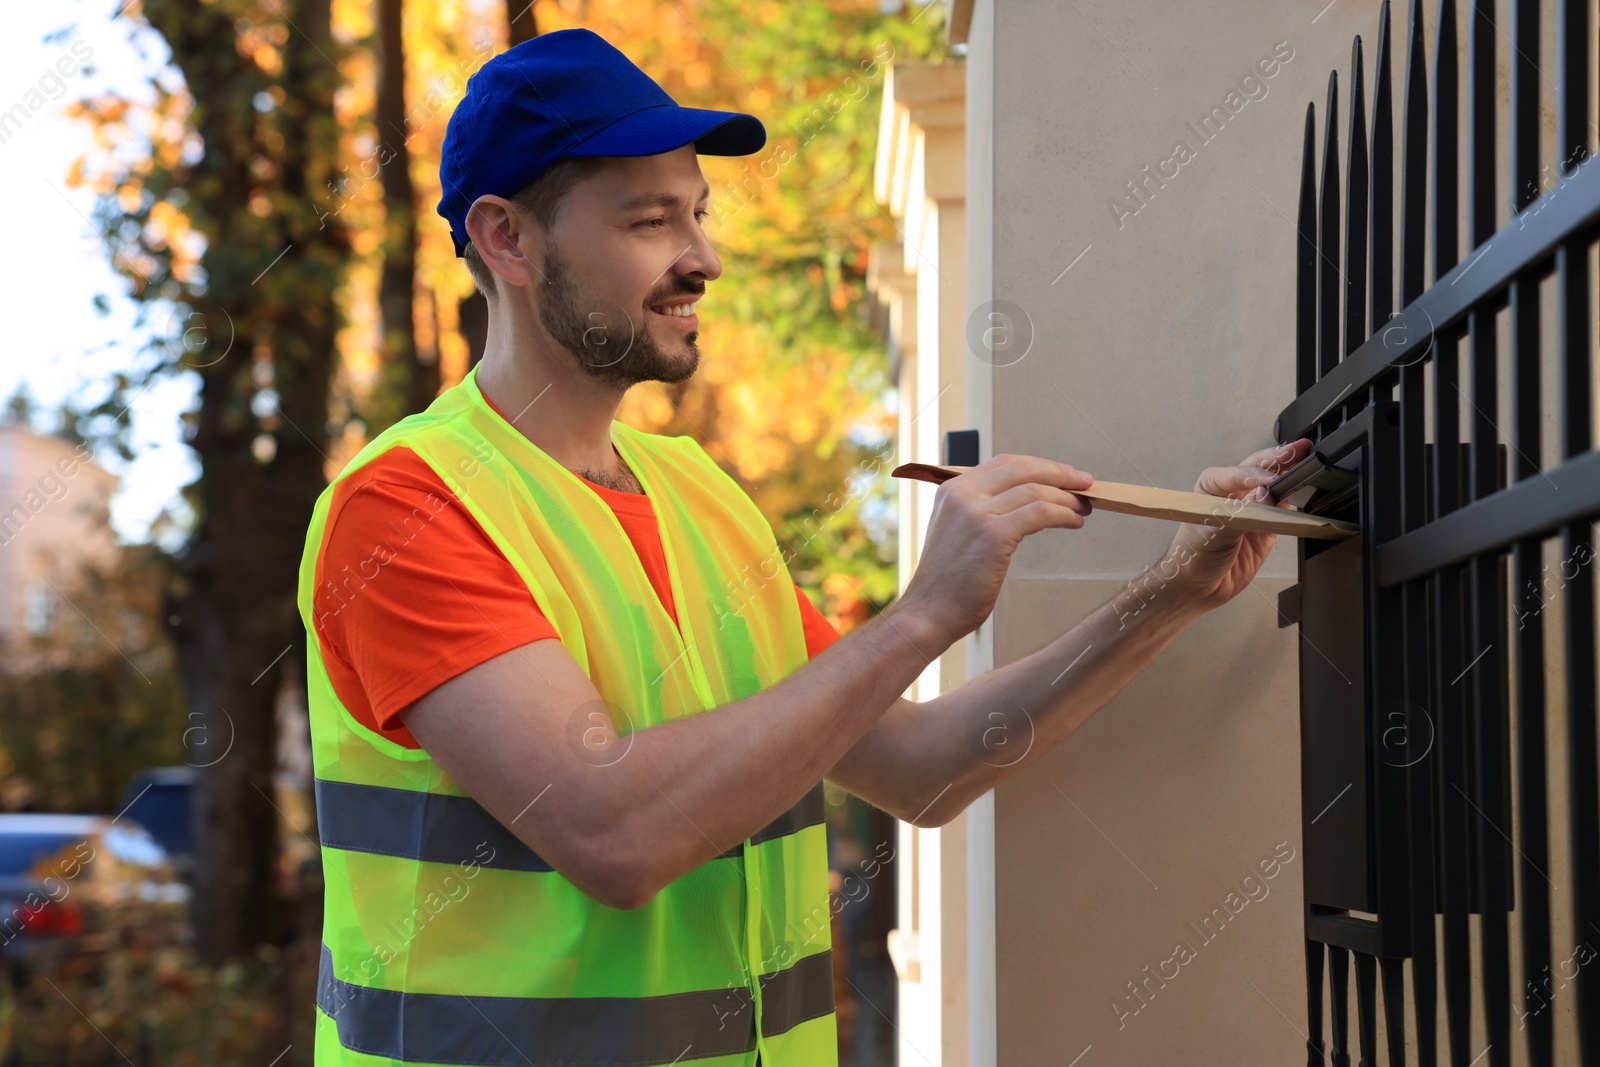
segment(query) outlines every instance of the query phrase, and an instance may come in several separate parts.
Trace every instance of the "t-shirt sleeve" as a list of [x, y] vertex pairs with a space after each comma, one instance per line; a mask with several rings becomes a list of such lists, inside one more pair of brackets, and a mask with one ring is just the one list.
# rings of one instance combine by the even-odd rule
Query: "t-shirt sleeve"
[[[319, 558], [314, 617], [331, 684], [355, 720], [406, 747], [419, 747], [398, 716], [411, 703], [458, 674], [526, 643], [558, 636], [513, 566], [422, 459], [408, 449], [396, 447], [345, 481]], [[808, 657], [815, 657], [841, 635], [796, 585]]]
[[[558, 636], [513, 567], [459, 502], [412, 478], [378, 476], [360, 483], [344, 504], [326, 538], [318, 594], [327, 594], [317, 621], [327, 644], [359, 681], [369, 723], [385, 735], [404, 729], [397, 716], [405, 707], [449, 679], [500, 654], [532, 641]], [[352, 702], [339, 694], [355, 716], [363, 718]]]
[[795, 588], [805, 635], [808, 658], [814, 658], [841, 636], [835, 627], [812, 603], [796, 584]]

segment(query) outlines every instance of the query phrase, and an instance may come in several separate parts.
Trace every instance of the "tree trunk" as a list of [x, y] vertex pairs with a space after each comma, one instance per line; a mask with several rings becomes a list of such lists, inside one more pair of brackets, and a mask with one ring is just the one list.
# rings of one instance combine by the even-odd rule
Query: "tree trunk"
[[[486, 298], [480, 293], [475, 292], [458, 302], [458, 330], [468, 346], [468, 370], [481, 361], [486, 343], [488, 315]], [[532, 0], [506, 0], [506, 11], [508, 26], [508, 47], [513, 47], [539, 35]]]
[[387, 377], [393, 388], [379, 402], [386, 409], [376, 421], [369, 419], [369, 429], [374, 434], [402, 416], [427, 408], [440, 389], [438, 360], [423, 360], [415, 335], [415, 269], [417, 238], [415, 193], [411, 177], [410, 131], [406, 106], [406, 67], [403, 32], [404, 0], [378, 0], [378, 26], [381, 46], [377, 92], [378, 162], [381, 175], [386, 221], [384, 251], [379, 298]]
[[[189, 763], [201, 767], [194, 805], [196, 880], [193, 915], [198, 949], [211, 963], [251, 954], [260, 944], [280, 942], [284, 932], [277, 883], [279, 816], [273, 790], [276, 764], [275, 697], [286, 651], [302, 630], [296, 604], [298, 564], [314, 502], [326, 484], [327, 401], [338, 321], [334, 295], [350, 250], [339, 218], [318, 212], [319, 193], [336, 171], [338, 136], [332, 96], [343, 77], [331, 63], [330, 0], [286, 0], [277, 11], [289, 26], [282, 49], [283, 102], [268, 116], [241, 122], [269, 78], [230, 47], [239, 30], [224, 5], [192, 0], [147, 0], [143, 13], [165, 38], [197, 104], [192, 118], [206, 152], [182, 177], [192, 194], [191, 213], [207, 238], [205, 290], [189, 297], [206, 330], [207, 349], [191, 367], [200, 375], [200, 407], [192, 440], [202, 475], [187, 489], [198, 523], [180, 558], [168, 617], [187, 694]], [[251, 448], [259, 434], [271, 434], [276, 448], [270, 459], [258, 458]], [[274, 193], [264, 219], [248, 210], [260, 189]], [[252, 409], [252, 399], [267, 388], [276, 402]], [[272, 177], [263, 178], [258, 164], [269, 160]]]
[[468, 359], [467, 366], [469, 370], [482, 360], [486, 344], [488, 316], [486, 298], [480, 292], [475, 292], [458, 302], [458, 330], [468, 346]]
[[508, 39], [508, 47], [512, 47], [538, 36], [533, 0], [506, 0], [506, 6], [509, 30]]

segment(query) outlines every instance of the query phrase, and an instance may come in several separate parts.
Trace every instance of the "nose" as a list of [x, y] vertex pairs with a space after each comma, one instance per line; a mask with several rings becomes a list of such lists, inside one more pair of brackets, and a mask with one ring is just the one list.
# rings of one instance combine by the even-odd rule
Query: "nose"
[[679, 275], [691, 275], [698, 274], [706, 281], [718, 279], [722, 272], [722, 264], [706, 233], [699, 226], [695, 226], [691, 236], [690, 244], [672, 265], [672, 270]]

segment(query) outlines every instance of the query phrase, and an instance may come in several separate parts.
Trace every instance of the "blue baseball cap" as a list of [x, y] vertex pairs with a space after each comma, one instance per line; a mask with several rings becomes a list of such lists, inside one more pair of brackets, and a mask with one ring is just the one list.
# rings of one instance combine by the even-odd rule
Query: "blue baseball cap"
[[659, 85], [615, 47], [590, 30], [575, 27], [536, 36], [488, 60], [468, 81], [465, 94], [449, 119], [442, 146], [440, 171], [442, 194], [437, 210], [448, 222], [458, 258], [469, 238], [464, 223], [470, 206], [481, 195], [511, 196], [564, 156], [645, 156], [671, 151], [692, 142], [699, 154], [731, 156], [753, 154], [765, 145], [766, 129], [756, 117], [737, 112], [680, 107]]

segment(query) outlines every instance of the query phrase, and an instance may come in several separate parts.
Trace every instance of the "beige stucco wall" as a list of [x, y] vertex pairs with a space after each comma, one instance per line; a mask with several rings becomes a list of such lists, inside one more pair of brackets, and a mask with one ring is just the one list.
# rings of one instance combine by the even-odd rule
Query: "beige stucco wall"
[[[92, 462], [93, 449], [15, 426], [0, 426], [0, 641], [21, 639], [27, 598], [49, 591], [52, 619], [75, 609], [61, 598], [73, 596], [78, 567], [91, 561], [110, 562], [116, 542], [108, 522], [109, 501], [117, 485], [115, 477]], [[60, 591], [50, 590], [47, 581]]]
[[[1378, 3], [1123, 5], [1095, 0], [955, 0], [965, 39], [965, 316], [979, 327], [1003, 324], [1030, 351], [1015, 365], [993, 366], [963, 337], [952, 360], [951, 292], [919, 276], [888, 332], [914, 349], [919, 332], [941, 347], [902, 366], [901, 458], [933, 459], [945, 430], [979, 428], [984, 449], [1061, 457], [1110, 478], [1186, 488], [1202, 465], [1228, 463], [1269, 442], [1273, 417], [1292, 395], [1293, 231], [1305, 106], [1314, 99], [1320, 149], [1329, 69], [1340, 71], [1340, 158], [1349, 146], [1350, 38], [1364, 35], [1370, 93]], [[1276, 627], [1276, 594], [1294, 581], [1294, 545], [1283, 542], [1251, 590], [1196, 625], [1066, 743], [937, 831], [906, 832], [920, 896], [903, 890], [902, 920], [920, 929], [922, 981], [901, 984], [901, 1062], [1007, 1064], [1295, 1062], [1305, 1053], [1296, 632]], [[946, 677], [916, 690], [921, 699], [1045, 645], [1157, 558], [1173, 527], [1102, 513], [1083, 532], [1042, 534], [1022, 547], [993, 618], [942, 663]], [[1552, 840], [1565, 841], [1560, 654], [1549, 660]], [[932, 494], [902, 484], [904, 578], [914, 565]], [[1558, 891], [1552, 935], [1558, 961], [1577, 940]], [[1499, 160], [1505, 161], [1506, 42], [1498, 41]], [[1571, 995], [1555, 1004], [1558, 1049], [1574, 1047]], [[1393, 85], [1398, 109], [1405, 13], [1396, 10]], [[949, 257], [939, 226], [904, 234]], [[1469, 1054], [1486, 1046], [1481, 1009], [1475, 1005]], [[1553, 33], [1547, 24], [1537, 63], [1554, 70]], [[1545, 375], [1546, 411], [1556, 411], [1554, 373]], [[1566, 858], [1557, 847], [1550, 873], [1562, 885]], [[965, 1033], [950, 1017], [966, 997]], [[1553, 464], [1554, 423], [1548, 425], [1545, 462]], [[1546, 148], [1553, 139], [1551, 106], [1544, 107]], [[1513, 989], [1523, 981], [1513, 952]]]
[[[968, 361], [969, 423], [983, 428], [985, 452], [1025, 452], [1069, 460], [1107, 479], [1189, 488], [1202, 465], [1229, 463], [1270, 442], [1273, 416], [1292, 395], [1292, 229], [1306, 101], [1322, 101], [1330, 68], [1347, 69], [1352, 34], [1375, 38], [1376, 5], [1346, 3], [1126, 4], [1109, 0], [978, 0], [969, 37], [969, 309], [999, 297], [1015, 302], [1033, 326], [1033, 348], [1011, 367]], [[1000, 786], [993, 796], [993, 944], [974, 921], [973, 975], [994, 957], [993, 1047], [981, 1047], [983, 1001], [974, 1000], [974, 1065], [1292, 1062], [1304, 1055], [1295, 632], [1276, 628], [1276, 593], [1294, 580], [1293, 544], [1282, 543], [1253, 589], [1199, 623], [1061, 747]], [[1159, 556], [1174, 531], [1169, 524], [1101, 513], [1082, 532], [1047, 532], [1021, 547], [993, 619], [977, 642], [977, 661], [1010, 662], [1049, 642]], [[1192, 930], [1280, 848], [1296, 850], [1292, 860], [1209, 942]], [[1276, 47], [1280, 64], [1208, 144], [1189, 131]], [[1195, 153], [1131, 215], [1108, 206], [1168, 157], [1181, 137]], [[1171, 980], [1149, 979], [1182, 941], [1195, 952]], [[982, 841], [974, 847], [974, 898], [983, 897]], [[1147, 989], [1142, 1006], [1128, 983]]]
[[[964, 343], [966, 258], [964, 66], [955, 64], [898, 63], [885, 78], [874, 194], [893, 216], [901, 239], [874, 247], [868, 276], [883, 328], [898, 366], [900, 405], [895, 461], [940, 462], [943, 432], [963, 425], [967, 405]], [[930, 1067], [961, 1067], [968, 1044], [967, 894], [965, 818], [960, 817], [939, 828], [920, 828], [901, 822], [898, 833], [898, 924], [888, 947], [900, 977], [895, 1020], [900, 1062], [924, 1062]], [[902, 479], [898, 487], [901, 511], [900, 572], [902, 587], [914, 571], [931, 515], [936, 487]], [[963, 683], [969, 675], [966, 644], [958, 644], [934, 660], [907, 692], [913, 700], [927, 701]]]

